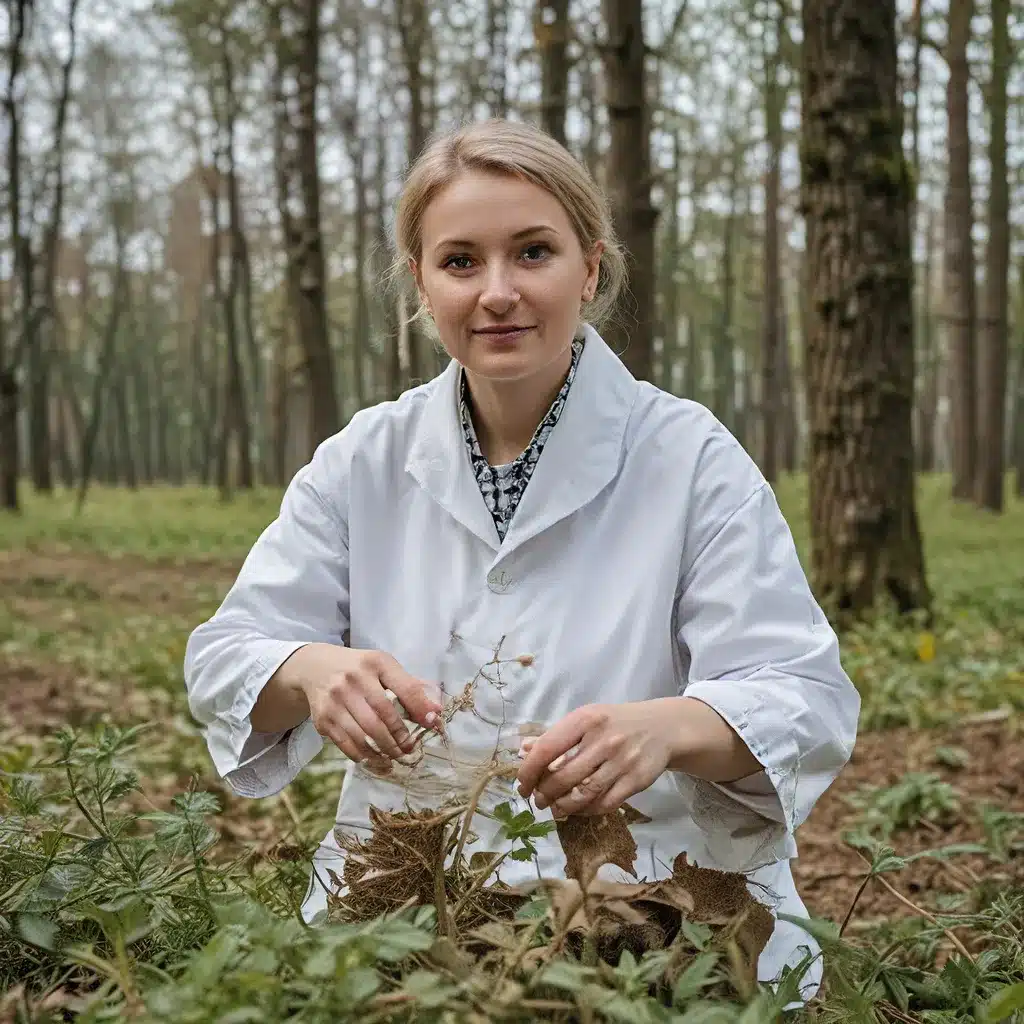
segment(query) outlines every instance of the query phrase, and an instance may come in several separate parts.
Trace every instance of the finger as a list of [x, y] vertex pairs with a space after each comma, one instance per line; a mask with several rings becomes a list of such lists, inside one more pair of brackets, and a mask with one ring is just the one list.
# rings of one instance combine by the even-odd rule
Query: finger
[[365, 732], [346, 709], [337, 709], [335, 716], [335, 730], [347, 737], [348, 743], [355, 756], [339, 743], [339, 747], [345, 751], [352, 760], [359, 762], [380, 755], [366, 743]]
[[415, 742], [396, 706], [397, 694], [393, 699], [389, 699], [389, 695], [375, 679], [363, 689], [363, 695], [372, 712], [383, 724], [393, 741], [403, 754], [411, 752], [414, 748]]
[[321, 733], [328, 738], [351, 762], [360, 763], [366, 760], [368, 756], [377, 756], [362, 745], [348, 732], [333, 722]]
[[589, 815], [605, 814], [615, 812], [628, 800], [641, 790], [629, 781], [628, 776], [621, 779], [602, 796], [578, 813]]
[[579, 813], [589, 805], [596, 802], [616, 784], [620, 777], [620, 770], [613, 764], [606, 762], [591, 775], [584, 779], [568, 793], [561, 797], [551, 805], [551, 813], [555, 818]]
[[517, 775], [520, 794], [525, 798], [529, 798], [541, 777], [555, 759], [564, 754], [583, 739], [589, 726], [588, 719], [574, 712], [562, 719], [535, 741], [519, 768]]
[[542, 809], [568, 793], [585, 779], [594, 774], [608, 758], [608, 752], [598, 743], [593, 743], [589, 746], [582, 746], [576, 755], [566, 758], [558, 768], [553, 767], [562, 759], [557, 759], [541, 777], [535, 788], [534, 795], [538, 807]]
[[[393, 759], [403, 756], [404, 752], [395, 740], [389, 728], [362, 694], [352, 693], [346, 702], [346, 711], [355, 721], [361, 732], [375, 743], [379, 751]], [[381, 690], [380, 698], [384, 703], [388, 703]]]
[[434, 728], [440, 721], [440, 713], [443, 709], [440, 691], [438, 684], [416, 678], [407, 672], [396, 662], [389, 660], [378, 669], [381, 684], [396, 695], [410, 718], [418, 724], [428, 728]]

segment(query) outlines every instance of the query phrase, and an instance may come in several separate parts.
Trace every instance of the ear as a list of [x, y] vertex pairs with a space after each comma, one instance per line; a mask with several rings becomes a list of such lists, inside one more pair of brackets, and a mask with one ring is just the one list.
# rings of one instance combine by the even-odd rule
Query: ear
[[421, 269], [418, 263], [413, 257], [408, 257], [408, 267], [414, 278], [419, 298], [421, 303], [428, 313], [433, 314], [424, 289]]
[[606, 247], [604, 242], [599, 240], [594, 245], [589, 254], [585, 258], [587, 272], [582, 293], [582, 301], [587, 302], [591, 301], [596, 293], [599, 276], [600, 260]]

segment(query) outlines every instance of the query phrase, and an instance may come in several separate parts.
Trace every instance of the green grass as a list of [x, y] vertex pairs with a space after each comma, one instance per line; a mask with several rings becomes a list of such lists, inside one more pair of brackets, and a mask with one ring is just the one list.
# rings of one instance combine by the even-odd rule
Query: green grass
[[[214, 776], [201, 734], [187, 712], [181, 665], [188, 632], [213, 611], [253, 541], [277, 513], [281, 492], [266, 488], [223, 504], [213, 489], [159, 487], [132, 492], [96, 487], [80, 517], [68, 493], [42, 499], [25, 487], [22, 516], [0, 515], [0, 696], [29, 701], [16, 725], [0, 721], [0, 828], [14, 828], [0, 844], [0, 1020], [5, 1020], [4, 990], [22, 976], [38, 991], [61, 983], [96, 996], [82, 1021], [124, 1019], [126, 1007], [147, 1020], [271, 1021], [302, 1009], [306, 1020], [468, 1021], [501, 990], [486, 979], [460, 982], [424, 955], [434, 923], [421, 916], [399, 925], [386, 941], [415, 960], [420, 973], [407, 976], [375, 959], [381, 938], [373, 929], [311, 936], [287, 921], [304, 889], [309, 853], [333, 818], [341, 765], [329, 749], [278, 798], [259, 802], [235, 799]], [[995, 708], [1024, 709], [1024, 503], [1011, 499], [1005, 514], [996, 516], [950, 502], [947, 478], [919, 480], [919, 507], [937, 615], [930, 631], [880, 616], [842, 634], [843, 661], [863, 696], [861, 730], [936, 726]], [[922, 1021], [986, 1020], [980, 1011], [1019, 971], [1024, 895], [1013, 891], [993, 898], [950, 897], [950, 920], [1003, 941], [989, 960], [942, 971], [932, 967], [945, 926], [920, 920], [885, 932], [888, 954], [835, 947], [831, 993], [819, 1021], [900, 1021], [885, 1008], [911, 1006]], [[590, 998], [598, 1020], [771, 1021], [776, 1009], [741, 990], [728, 1005], [726, 975], [708, 974], [715, 1004], [687, 1001], [671, 1012], [643, 996], [645, 967], [623, 964], [611, 975], [562, 972], [561, 989], [519, 978], [526, 991], [552, 1001]], [[859, 807], [875, 838], [895, 843], [918, 818], [942, 820], [949, 794], [929, 775], [861, 794]], [[806, 483], [799, 477], [782, 481], [777, 490], [803, 558], [807, 553]], [[87, 724], [102, 721], [145, 729], [129, 742], [57, 734], [62, 715]], [[83, 820], [66, 784], [76, 777], [100, 832]], [[901, 862], [876, 849], [873, 856], [878, 873], [899, 874]], [[1005, 864], [1015, 839], [1000, 835], [996, 860]], [[119, 781], [121, 771], [137, 773], [138, 794]], [[79, 956], [74, 942], [85, 942], [100, 962]], [[292, 851], [283, 861], [267, 855], [276, 848]], [[155, 822], [138, 816], [146, 810], [166, 815]]]

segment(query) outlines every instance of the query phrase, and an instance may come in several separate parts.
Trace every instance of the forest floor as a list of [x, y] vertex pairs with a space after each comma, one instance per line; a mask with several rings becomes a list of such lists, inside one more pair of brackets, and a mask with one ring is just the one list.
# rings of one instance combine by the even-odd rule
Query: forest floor
[[[934, 477], [919, 483], [927, 562], [938, 614], [930, 629], [878, 621], [843, 635], [844, 663], [863, 695], [861, 731], [852, 761], [798, 832], [797, 884], [812, 914], [840, 922], [857, 898], [849, 935], [884, 930], [904, 918], [939, 911], [958, 895], [979, 887], [1024, 885], [1024, 725], [1024, 502], [1013, 502], [1001, 518], [955, 505], [946, 498], [947, 481]], [[254, 844], [265, 853], [300, 837], [306, 841], [322, 836], [331, 823], [343, 763], [328, 749], [280, 796], [256, 802], [233, 796], [214, 775], [200, 732], [188, 714], [181, 667], [187, 633], [217, 607], [254, 538], [276, 513], [280, 495], [266, 490], [223, 506], [210, 492], [159, 488], [130, 493], [96, 490], [78, 518], [67, 496], [44, 500], [28, 494], [24, 516], [0, 522], [0, 756], [41, 747], [64, 725], [86, 726], [102, 720], [146, 727], [139, 742], [140, 793], [132, 795], [140, 809], [162, 809], [191, 783], [218, 796], [222, 809], [215, 821], [225, 851]], [[915, 860], [883, 884], [876, 880], [859, 893], [867, 865], [848, 837], [868, 833], [903, 855], [968, 842], [987, 850], [953, 858]], [[806, 551], [805, 494], [799, 479], [777, 489], [802, 553]]]

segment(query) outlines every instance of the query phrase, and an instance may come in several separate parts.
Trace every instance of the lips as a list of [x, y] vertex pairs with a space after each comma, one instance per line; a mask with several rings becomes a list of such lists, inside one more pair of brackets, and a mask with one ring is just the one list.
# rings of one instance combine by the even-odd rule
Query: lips
[[473, 333], [490, 337], [501, 337], [519, 334], [531, 329], [531, 325], [524, 325], [510, 324], [508, 325], [498, 325], [491, 327], [476, 329]]

